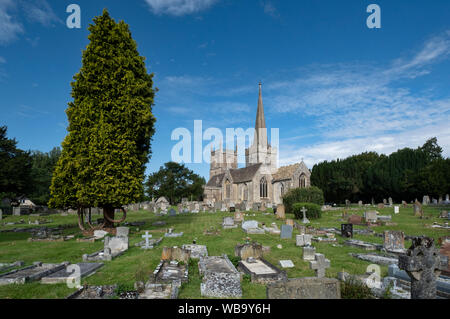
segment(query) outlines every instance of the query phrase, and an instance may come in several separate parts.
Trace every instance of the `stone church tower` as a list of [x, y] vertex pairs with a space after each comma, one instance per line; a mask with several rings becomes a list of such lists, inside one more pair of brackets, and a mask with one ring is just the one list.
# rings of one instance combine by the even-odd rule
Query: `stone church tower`
[[210, 178], [204, 189], [204, 201], [211, 205], [215, 202], [222, 202], [228, 205], [241, 203], [249, 210], [255, 202], [266, 207], [272, 204], [281, 203], [283, 194], [292, 188], [305, 187], [310, 187], [310, 172], [303, 161], [291, 165], [277, 168], [277, 149], [268, 144], [268, 138], [262, 96], [261, 83], [259, 83], [259, 91], [253, 142], [249, 148], [245, 149], [245, 156], [246, 160], [245, 167], [239, 169], [237, 164], [238, 154], [237, 145], [234, 150], [223, 150], [222, 144], [218, 150], [211, 150]]
[[262, 163], [262, 169], [267, 171], [269, 173], [273, 173], [276, 171], [277, 150], [272, 148], [268, 142], [268, 138], [263, 105], [261, 87], [261, 83], [259, 83], [259, 91], [257, 111], [255, 125], [254, 138], [253, 143], [250, 147], [245, 150], [246, 167], [253, 164]]

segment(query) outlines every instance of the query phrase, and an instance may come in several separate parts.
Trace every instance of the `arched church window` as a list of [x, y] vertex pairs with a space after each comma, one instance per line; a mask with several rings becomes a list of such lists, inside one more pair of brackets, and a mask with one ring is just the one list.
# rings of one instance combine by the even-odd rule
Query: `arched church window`
[[260, 197], [262, 198], [266, 198], [267, 196], [267, 182], [265, 177], [263, 177], [260, 181]]
[[301, 174], [299, 178], [299, 187], [302, 188], [306, 188], [306, 178], [305, 174]]
[[226, 180], [225, 187], [225, 196], [228, 200], [231, 196], [231, 185], [229, 181], [230, 180]]

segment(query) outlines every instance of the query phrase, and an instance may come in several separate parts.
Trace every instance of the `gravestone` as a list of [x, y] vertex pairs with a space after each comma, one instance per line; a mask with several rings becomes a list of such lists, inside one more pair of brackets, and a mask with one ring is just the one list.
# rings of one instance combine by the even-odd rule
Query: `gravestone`
[[353, 224], [349, 223], [351, 224], [341, 224], [341, 236], [347, 238], [353, 238]]
[[306, 246], [304, 247], [303, 248], [303, 260], [308, 261], [315, 260], [315, 254], [316, 250], [315, 247], [311, 246]]
[[172, 238], [177, 237], [181, 237], [183, 234], [183, 232], [178, 233], [174, 233], [173, 230], [173, 228], [170, 228], [166, 231], [168, 232], [164, 234], [165, 237], [169, 237]]
[[280, 238], [283, 239], [288, 239], [292, 238], [293, 226], [284, 224], [284, 225], [281, 226], [281, 231]]
[[288, 225], [294, 226], [294, 221], [291, 219], [286, 219], [285, 223]]
[[325, 255], [316, 253], [318, 254], [315, 254], [315, 259], [314, 261], [310, 261], [310, 269], [314, 269], [316, 273], [316, 277], [321, 278], [325, 277], [325, 270], [330, 267], [330, 262], [329, 260], [325, 258]]
[[308, 234], [302, 234], [300, 235], [296, 235], [296, 246], [302, 247], [306, 246], [310, 246], [311, 244], [312, 235]]
[[311, 222], [307, 219], [306, 215], [307, 209], [304, 207], [302, 207], [301, 212], [303, 213], [303, 217], [302, 222], [303, 224], [307, 224]]
[[347, 207], [351, 205], [351, 204], [350, 200], [346, 199], [345, 202], [345, 204]]
[[242, 212], [235, 212], [234, 214], [234, 218], [235, 222], [243, 222], [244, 220], [244, 213]]
[[34, 262], [33, 265], [11, 271], [0, 275], [0, 285], [15, 284], [24, 284], [30, 282], [39, 280], [43, 277], [47, 276], [53, 273], [65, 268], [68, 264], [68, 262], [64, 262], [60, 264], [51, 264], [38, 262]]
[[257, 282], [255, 283], [265, 284], [287, 279], [287, 274], [276, 267], [263, 258], [255, 258], [251, 257], [244, 260], [239, 261], [238, 270], [251, 276], [251, 282]]
[[387, 200], [385, 199], [383, 199], [383, 204], [386, 205], [387, 204]]
[[171, 217], [176, 216], [176, 212], [174, 208], [170, 208], [169, 212], [168, 213], [169, 216]]
[[385, 206], [385, 204], [381, 203], [380, 203], [377, 205], [378, 209], [383, 209]]
[[411, 279], [411, 299], [436, 299], [436, 278], [440, 273], [441, 271], [446, 269], [448, 264], [448, 257], [440, 255], [434, 244], [434, 239], [423, 236], [412, 238], [412, 244], [405, 255], [399, 255], [399, 260], [398, 264], [399, 268], [405, 270]]
[[399, 231], [393, 231], [389, 230], [384, 232], [384, 240], [383, 247], [389, 252], [403, 252], [405, 251], [404, 242], [404, 238], [405, 236], [403, 232]]
[[254, 259], [262, 258], [263, 254], [262, 245], [257, 243], [253, 243], [249, 244], [237, 244], [235, 247], [235, 257], [239, 257], [243, 260], [247, 260], [249, 258], [256, 258]]
[[258, 203], [253, 203], [252, 206], [252, 210], [254, 211], [258, 211], [260, 206], [260, 204]]
[[258, 227], [258, 222], [255, 220], [251, 220], [247, 221], [244, 221], [241, 226], [244, 231], [249, 234], [264, 234], [264, 230]]
[[424, 206], [430, 204], [430, 199], [428, 195], [427, 195], [423, 196], [422, 206], [423, 204]]
[[76, 279], [80, 279], [92, 274], [98, 269], [105, 265], [102, 263], [78, 263], [74, 264], [79, 267], [79, 272], [74, 270], [73, 268], [67, 267], [60, 270], [52, 273], [47, 276], [43, 277], [40, 282], [44, 284], [50, 284], [67, 283], [71, 278]]
[[188, 263], [189, 259], [191, 256], [191, 251], [178, 246], [175, 246], [171, 247], [163, 247], [161, 255], [161, 260], [170, 261], [180, 261], [186, 263]]
[[293, 268], [294, 266], [293, 262], [291, 261], [293, 260], [280, 260], [279, 263], [282, 268]]
[[359, 225], [363, 224], [363, 218], [361, 216], [357, 215], [351, 215], [348, 220], [348, 223], [351, 224], [355, 225]]
[[413, 205], [414, 216], [419, 217], [423, 217], [423, 212], [422, 205], [416, 200]]
[[372, 223], [376, 223], [378, 218], [377, 212], [375, 211], [368, 211], [364, 213], [364, 217], [366, 221], [367, 222]]
[[450, 276], [450, 239], [448, 239], [448, 241], [442, 243], [441, 246], [440, 250], [440, 254], [447, 257], [449, 261], [448, 261], [447, 265], [447, 269], [443, 270], [443, 275]]
[[206, 297], [225, 298], [242, 298], [241, 276], [234, 266], [225, 254], [221, 256], [213, 256], [201, 258], [198, 264], [200, 276], [203, 277], [200, 287], [201, 295]]
[[394, 214], [398, 214], [399, 212], [399, 206], [394, 206]]
[[190, 258], [195, 259], [199, 259], [202, 257], [207, 257], [208, 255], [207, 247], [204, 245], [190, 244], [186, 244], [182, 246], [182, 250], [183, 249], [190, 251]]
[[276, 211], [276, 215], [277, 219], [285, 219], [285, 206], [283, 204], [279, 204], [278, 206], [277, 204]]
[[141, 248], [146, 249], [150, 249], [149, 240], [151, 237], [152, 239], [152, 234], [151, 236], [147, 230], [145, 233], [145, 235], [142, 235], [142, 239], [143, 237], [145, 241], [145, 245]]
[[116, 230], [116, 236], [119, 237], [128, 237], [129, 233], [129, 228], [127, 227], [117, 227]]
[[363, 202], [362, 201], [358, 201], [358, 206], [361, 207], [363, 206]]
[[393, 199], [390, 197], [388, 198], [389, 206], [392, 206], [393, 204]]
[[224, 219], [223, 217], [223, 221], [222, 225], [224, 229], [238, 228], [238, 225], [236, 225], [233, 217], [225, 217]]
[[336, 279], [330, 278], [303, 277], [305, 278], [291, 278], [286, 281], [277, 282], [268, 284], [266, 290], [267, 299], [340, 299], [341, 295], [340, 288], [340, 282]]

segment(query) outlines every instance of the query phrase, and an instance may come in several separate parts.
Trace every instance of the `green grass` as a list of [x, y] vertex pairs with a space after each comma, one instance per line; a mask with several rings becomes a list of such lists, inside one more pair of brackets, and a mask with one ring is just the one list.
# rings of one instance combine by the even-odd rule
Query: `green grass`
[[[240, 228], [223, 230], [220, 225], [224, 216], [233, 216], [233, 213], [212, 213], [184, 214], [173, 217], [158, 217], [151, 213], [140, 211], [129, 213], [126, 221], [146, 221], [146, 225], [138, 227], [130, 227], [130, 248], [126, 253], [109, 262], [93, 275], [83, 279], [81, 284], [100, 285], [120, 284], [132, 286], [139, 276], [151, 274], [159, 263], [163, 246], [180, 246], [191, 242], [195, 239], [197, 243], [206, 245], [210, 256], [226, 254], [233, 257], [235, 246], [238, 242], [242, 243], [247, 236]], [[82, 262], [82, 254], [95, 252], [103, 247], [102, 241], [92, 243], [76, 242], [76, 239], [63, 242], [28, 242], [29, 233], [2, 233], [0, 235], [0, 262], [7, 263], [22, 260], [28, 265], [35, 261], [54, 263], [65, 261], [73, 263]], [[294, 262], [295, 268], [286, 269], [289, 278], [314, 276], [314, 271], [309, 269], [309, 264], [302, 259], [302, 249], [295, 246], [295, 235], [299, 234], [295, 228], [292, 239], [280, 239], [278, 235], [265, 234], [248, 236], [253, 240], [271, 248], [264, 257], [276, 266], [281, 259], [290, 259]], [[391, 214], [395, 226], [384, 226], [372, 227], [377, 233], [386, 230], [402, 230], [408, 235], [425, 235], [437, 239], [442, 236], [449, 235], [450, 231], [430, 228], [426, 228], [425, 224], [431, 225], [435, 220], [442, 224], [443, 220], [438, 218], [441, 209], [425, 207], [425, 216], [431, 218], [423, 220], [413, 216], [413, 209], [400, 207], [400, 214], [394, 215], [393, 208], [376, 209], [383, 215]], [[322, 253], [332, 262], [326, 273], [327, 277], [336, 277], [338, 272], [345, 271], [354, 274], [364, 274], [370, 263], [348, 256], [349, 252], [366, 252], [357, 248], [344, 246], [336, 247], [326, 243], [314, 243], [317, 252]], [[75, 290], [62, 285], [46, 285], [38, 283], [28, 283], [24, 285], [12, 285], [0, 286], [0, 298], [64, 298]], [[179, 298], [201, 298], [200, 291], [201, 280], [196, 261], [189, 265], [189, 282], [181, 286]], [[184, 236], [177, 238], [164, 238], [161, 245], [151, 250], [143, 250], [133, 245], [141, 240], [146, 229], [155, 237], [161, 237], [169, 226], [176, 232], [184, 231]], [[65, 216], [53, 215], [44, 218], [53, 220], [53, 222], [42, 226], [51, 227], [59, 225], [73, 225], [64, 230], [64, 234], [80, 235], [75, 215]], [[323, 212], [321, 220], [311, 220], [313, 227], [340, 227], [342, 211]], [[242, 283], [243, 299], [266, 298], [266, 286], [258, 284], [254, 284], [244, 280]], [[264, 215], [259, 212], [248, 212], [257, 216], [245, 216], [246, 220], [254, 219], [269, 225], [274, 222], [280, 227], [283, 222], [275, 219], [274, 215]], [[383, 238], [371, 236], [355, 235], [354, 238], [374, 243], [382, 243]], [[39, 217], [15, 216], [7, 216], [3, 221], [33, 220]], [[213, 227], [220, 231], [219, 235], [204, 235], [203, 230]], [[21, 227], [40, 227], [35, 225], [21, 225], [0, 226], [1, 230]], [[364, 208], [353, 207], [357, 210], [349, 210], [347, 215], [354, 214], [362, 215]], [[152, 226], [152, 223], [160, 220], [167, 221], [165, 226]], [[387, 275], [387, 267], [382, 266], [382, 276]], [[339, 245], [346, 240], [337, 235]], [[411, 242], [406, 242], [404, 246], [409, 247]], [[282, 249], [277, 248], [278, 243], [282, 245]], [[101, 216], [93, 215], [93, 220]], [[294, 219], [293, 214], [286, 217]]]

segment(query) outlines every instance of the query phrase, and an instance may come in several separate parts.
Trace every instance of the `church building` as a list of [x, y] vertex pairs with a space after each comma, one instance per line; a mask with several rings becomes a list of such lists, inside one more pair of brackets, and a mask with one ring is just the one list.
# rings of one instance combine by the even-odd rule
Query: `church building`
[[282, 195], [292, 188], [304, 187], [310, 187], [310, 172], [303, 161], [287, 166], [277, 168], [277, 149], [272, 147], [268, 142], [267, 131], [260, 83], [253, 144], [245, 150], [245, 167], [238, 169], [238, 150], [223, 150], [222, 146], [217, 150], [211, 150], [210, 178], [204, 189], [204, 201], [210, 204], [219, 201], [227, 203], [236, 203], [245, 201], [247, 204], [260, 203], [265, 205], [278, 204], [282, 202]]

